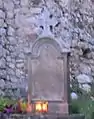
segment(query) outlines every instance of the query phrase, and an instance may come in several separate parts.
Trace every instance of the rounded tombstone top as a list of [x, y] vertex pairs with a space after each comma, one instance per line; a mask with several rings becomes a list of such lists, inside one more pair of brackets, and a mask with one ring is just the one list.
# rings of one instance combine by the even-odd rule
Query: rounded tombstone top
[[45, 44], [49, 44], [55, 47], [56, 50], [60, 53], [61, 53], [63, 48], [62, 47], [60, 43], [61, 42], [59, 42], [54, 38], [50, 36], [51, 37], [47, 36], [42, 36], [40, 37], [36, 40], [32, 46], [32, 52], [31, 50], [32, 54], [32, 55], [36, 55], [39, 56], [40, 52], [40, 47]]

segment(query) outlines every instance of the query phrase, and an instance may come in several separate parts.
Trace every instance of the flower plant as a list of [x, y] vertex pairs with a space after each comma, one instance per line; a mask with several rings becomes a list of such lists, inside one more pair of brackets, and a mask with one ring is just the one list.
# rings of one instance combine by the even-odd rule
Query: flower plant
[[8, 98], [2, 98], [1, 96], [0, 101], [0, 112], [4, 111], [6, 108], [11, 107], [13, 106], [11, 105], [14, 105], [16, 101], [15, 100], [11, 100]]
[[7, 113], [7, 114], [14, 113], [25, 113], [27, 108], [27, 102], [23, 100], [19, 99], [21, 100], [11, 100], [8, 98], [0, 98], [0, 112]]

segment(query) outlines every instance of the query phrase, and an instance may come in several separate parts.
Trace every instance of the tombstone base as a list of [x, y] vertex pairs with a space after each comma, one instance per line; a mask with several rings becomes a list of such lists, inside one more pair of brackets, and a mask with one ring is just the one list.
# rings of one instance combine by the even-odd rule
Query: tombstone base
[[85, 116], [81, 114], [75, 114], [71, 115], [60, 115], [62, 116], [58, 115], [54, 115], [42, 116], [38, 117], [40, 116], [34, 116], [34, 118], [32, 119], [85, 119]]
[[33, 116], [28, 115], [18, 114], [13, 114], [15, 115], [11, 115], [10, 118], [5, 118], [8, 119], [85, 119], [85, 116], [81, 114], [65, 115], [31, 115]]

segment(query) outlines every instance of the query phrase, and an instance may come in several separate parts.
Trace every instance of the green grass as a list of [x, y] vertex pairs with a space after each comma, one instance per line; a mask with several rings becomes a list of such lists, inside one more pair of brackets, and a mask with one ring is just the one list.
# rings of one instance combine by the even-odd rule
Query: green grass
[[[94, 113], [94, 101], [88, 100], [77, 100], [72, 102], [72, 105], [74, 108], [73, 112], [75, 109], [76, 113], [78, 110], [78, 114], [80, 111], [80, 113], [85, 114], [86, 119], [94, 119], [94, 117], [92, 117], [92, 113], [94, 116], [93, 111]], [[79, 107], [78, 108], [78, 109], [75, 108]], [[75, 105], [76, 105], [76, 106], [75, 107]]]

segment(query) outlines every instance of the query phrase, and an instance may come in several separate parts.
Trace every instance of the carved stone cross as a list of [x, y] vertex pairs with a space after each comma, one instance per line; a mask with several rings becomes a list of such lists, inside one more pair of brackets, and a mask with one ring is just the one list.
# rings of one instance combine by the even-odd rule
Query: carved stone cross
[[42, 30], [42, 35], [46, 35], [45, 36], [49, 35], [53, 35], [51, 31], [53, 28], [57, 23], [56, 19], [54, 18], [50, 18], [50, 14], [46, 7], [45, 6], [43, 12], [40, 16], [39, 19], [39, 23], [40, 27]]

